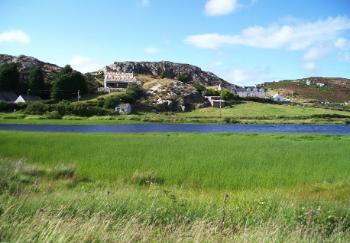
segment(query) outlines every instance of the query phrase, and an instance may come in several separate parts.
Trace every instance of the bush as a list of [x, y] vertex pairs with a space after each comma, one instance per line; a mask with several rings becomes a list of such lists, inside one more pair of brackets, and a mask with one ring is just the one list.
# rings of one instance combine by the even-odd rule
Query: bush
[[104, 115], [108, 115], [110, 112], [108, 110], [95, 106], [90, 106], [89, 104], [83, 103], [76, 103], [72, 105], [72, 109], [71, 113], [74, 115], [81, 116], [90, 116], [97, 115], [99, 116]]
[[223, 90], [221, 93], [221, 98], [226, 101], [230, 101], [237, 100], [239, 97], [228, 90]]
[[106, 97], [108, 98], [104, 99], [104, 103], [103, 107], [109, 109], [113, 109], [121, 102], [121, 98], [120, 95], [113, 95], [115, 96]]
[[132, 183], [139, 185], [146, 185], [157, 184], [161, 184], [165, 181], [163, 179], [156, 176], [154, 172], [150, 171], [138, 172], [140, 171], [135, 171], [131, 179]]
[[178, 74], [176, 78], [178, 80], [182, 82], [187, 83], [191, 81], [191, 79], [188, 75], [182, 74]]
[[126, 96], [123, 98], [129, 100], [125, 102], [134, 103], [140, 99], [145, 96], [146, 93], [145, 92], [143, 88], [139, 85], [135, 83], [130, 83], [127, 88], [126, 91]]
[[220, 96], [220, 92], [218, 90], [210, 89], [206, 89], [204, 93], [205, 96]]
[[50, 119], [61, 119], [62, 117], [58, 111], [50, 111], [52, 112], [47, 112], [46, 115], [47, 118]]
[[16, 104], [14, 103], [9, 103], [0, 101], [0, 112], [11, 112], [19, 110], [22, 110], [26, 108], [27, 106], [27, 104], [23, 103]]
[[206, 87], [198, 83], [196, 83], [195, 85], [194, 83], [194, 88], [200, 93], [204, 93], [206, 91]]
[[34, 103], [29, 103], [25, 110], [26, 115], [27, 114], [38, 115], [42, 115], [49, 111], [49, 105], [45, 104], [41, 102], [32, 102]]

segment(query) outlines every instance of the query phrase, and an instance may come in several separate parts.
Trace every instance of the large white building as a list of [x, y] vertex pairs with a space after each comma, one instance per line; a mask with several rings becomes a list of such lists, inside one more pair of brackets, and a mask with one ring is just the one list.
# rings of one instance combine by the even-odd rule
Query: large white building
[[134, 73], [129, 73], [119, 72], [112, 70], [110, 70], [106, 67], [104, 70], [104, 85], [103, 90], [109, 92], [119, 91], [123, 89], [126, 89], [130, 83], [139, 83], [139, 82], [134, 75]]
[[231, 91], [234, 93], [238, 95], [239, 97], [244, 98], [248, 97], [263, 98], [268, 98], [268, 96], [265, 89], [260, 87], [250, 86], [252, 87], [236, 87]]

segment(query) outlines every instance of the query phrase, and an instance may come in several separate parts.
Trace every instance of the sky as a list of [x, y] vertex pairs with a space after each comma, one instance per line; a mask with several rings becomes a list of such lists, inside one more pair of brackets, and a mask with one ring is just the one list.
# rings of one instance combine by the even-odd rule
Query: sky
[[35, 57], [43, 61], [57, 64], [61, 66], [68, 64], [81, 72], [94, 71], [116, 61], [170, 61], [195, 65], [212, 72], [232, 83], [240, 85], [251, 85], [267, 81], [302, 78], [312, 76], [326, 76], [350, 78], [350, 0], [296, 0], [290, 1], [270, 0], [54, 0], [0, 0], [0, 54], [27, 55]]

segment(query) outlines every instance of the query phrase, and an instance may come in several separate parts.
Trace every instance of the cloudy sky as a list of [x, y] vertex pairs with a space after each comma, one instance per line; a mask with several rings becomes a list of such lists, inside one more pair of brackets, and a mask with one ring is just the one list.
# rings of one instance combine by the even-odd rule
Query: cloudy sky
[[196, 65], [205, 70], [211, 71], [233, 83], [245, 85], [274, 80], [298, 78], [309, 76], [340, 76], [350, 78], [350, 0], [295, 0], [291, 1], [271, 0], [90, 0], [0, 0], [0, 53], [15, 55], [25, 54], [59, 65], [71, 64], [75, 68], [83, 72], [95, 70], [113, 62], [130, 60], [141, 61], [155, 61], [166, 60]]

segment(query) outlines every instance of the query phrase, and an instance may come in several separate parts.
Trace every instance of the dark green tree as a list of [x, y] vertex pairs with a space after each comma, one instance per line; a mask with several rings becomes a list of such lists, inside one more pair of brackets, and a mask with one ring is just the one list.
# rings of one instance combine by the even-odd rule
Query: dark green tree
[[78, 89], [80, 92], [80, 94], [86, 94], [87, 92], [87, 86], [85, 78], [80, 72], [75, 71], [68, 65], [66, 65], [57, 75], [52, 84], [51, 97], [54, 99], [60, 100], [65, 99], [70, 99], [78, 96], [77, 95]]
[[20, 87], [19, 82], [19, 73], [17, 67], [18, 66], [14, 63], [5, 63], [1, 65], [0, 66], [0, 90], [5, 91], [15, 91], [15, 92], [19, 91]]
[[30, 71], [28, 79], [28, 89], [30, 89], [30, 94], [32, 94], [40, 96], [44, 96], [45, 94], [45, 90], [44, 75], [42, 70], [40, 67], [36, 66]]
[[126, 90], [126, 94], [130, 99], [130, 100], [132, 103], [135, 102], [140, 99], [145, 95], [145, 92], [143, 88], [139, 85], [135, 83], [130, 83], [127, 88]]

